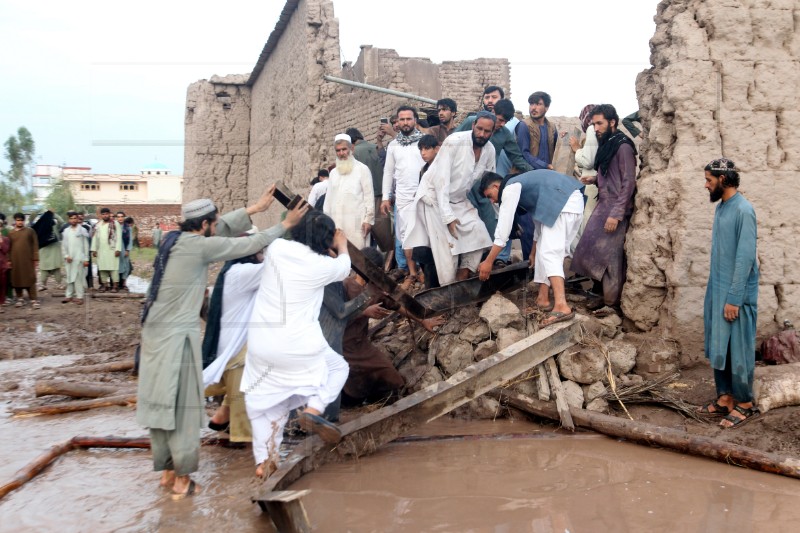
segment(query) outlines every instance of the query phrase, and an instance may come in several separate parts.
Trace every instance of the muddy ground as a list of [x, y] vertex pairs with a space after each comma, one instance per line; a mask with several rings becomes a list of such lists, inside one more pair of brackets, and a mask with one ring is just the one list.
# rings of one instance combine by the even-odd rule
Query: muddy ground
[[[140, 333], [138, 318], [141, 305], [141, 299], [111, 299], [87, 298], [86, 305], [62, 304], [61, 299], [43, 293], [41, 309], [5, 307], [0, 317], [0, 359], [21, 359], [59, 355], [82, 355], [74, 364], [90, 364], [131, 358]], [[671, 410], [658, 405], [631, 405], [627, 407], [635, 419], [667, 427], [682, 429], [694, 434], [709, 436], [770, 452], [775, 452], [800, 458], [800, 406], [774, 409], [742, 427], [731, 430], [724, 430], [718, 427], [715, 420], [705, 423], [690, 420]], [[0, 378], [0, 401], [7, 409], [63, 401], [63, 397], [33, 398], [32, 382], [37, 378], [50, 379], [60, 377], [57, 373], [45, 369], [33, 372], [5, 372]], [[700, 404], [714, 397], [712, 372], [704, 363], [691, 368], [681, 369], [680, 377], [670, 387], [689, 403]], [[135, 379], [127, 373], [111, 373], [88, 376], [68, 376], [75, 381], [129, 382]], [[404, 322], [398, 325], [397, 334], [403, 335]], [[217, 272], [210, 272], [209, 278], [214, 278]], [[519, 418], [520, 413], [511, 413]]]

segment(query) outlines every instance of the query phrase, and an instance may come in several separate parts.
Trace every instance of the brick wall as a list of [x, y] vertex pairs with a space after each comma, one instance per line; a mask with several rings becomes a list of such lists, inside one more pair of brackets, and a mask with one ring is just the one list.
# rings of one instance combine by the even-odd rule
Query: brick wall
[[133, 218], [139, 229], [139, 241], [141, 247], [150, 246], [152, 242], [152, 231], [157, 223], [161, 222], [164, 227], [177, 229], [179, 223], [181, 219], [181, 204], [149, 204], [127, 205], [118, 204], [120, 205], [106, 205], [98, 206], [95, 215], [98, 219], [100, 216], [100, 209], [107, 206], [114, 213], [121, 211]]

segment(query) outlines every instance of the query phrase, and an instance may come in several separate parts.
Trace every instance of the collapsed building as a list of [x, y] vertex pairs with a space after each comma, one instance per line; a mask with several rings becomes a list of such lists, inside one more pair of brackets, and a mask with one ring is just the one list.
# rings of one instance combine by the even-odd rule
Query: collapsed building
[[[720, 154], [734, 160], [742, 171], [742, 191], [754, 205], [758, 214], [761, 281], [759, 304], [759, 335], [771, 334], [784, 319], [799, 321], [800, 275], [790, 270], [798, 261], [796, 222], [790, 211], [792, 184], [800, 164], [800, 139], [791, 119], [800, 113], [796, 88], [800, 75], [800, 38], [794, 30], [800, 16], [795, 0], [663, 0], [656, 11], [656, 33], [650, 42], [652, 68], [639, 75], [636, 88], [646, 137], [640, 147], [641, 168], [634, 215], [626, 243], [628, 270], [622, 310], [638, 329], [679, 343], [684, 365], [702, 358], [703, 300], [707, 279], [713, 209], [703, 188], [703, 165]], [[480, 59], [435, 63], [423, 58], [401, 58], [395, 51], [363, 46], [355, 64], [341, 64], [338, 27], [331, 0], [288, 0], [252, 72], [196, 81], [188, 88], [185, 128], [184, 198], [211, 197], [223, 211], [242, 206], [260, 195], [267, 184], [280, 180], [296, 191], [304, 191], [318, 168], [332, 160], [331, 139], [347, 127], [357, 127], [372, 141], [380, 118], [391, 115], [398, 105], [417, 102], [394, 96], [351, 88], [326, 81], [323, 76], [335, 76], [432, 98], [451, 97], [459, 103], [459, 119], [478, 107], [483, 88], [490, 83], [510, 87], [510, 66], [506, 59]], [[653, 372], [673, 367], [675, 351], [667, 350], [649, 362]], [[261, 225], [275, 221], [266, 216], [254, 222]]]

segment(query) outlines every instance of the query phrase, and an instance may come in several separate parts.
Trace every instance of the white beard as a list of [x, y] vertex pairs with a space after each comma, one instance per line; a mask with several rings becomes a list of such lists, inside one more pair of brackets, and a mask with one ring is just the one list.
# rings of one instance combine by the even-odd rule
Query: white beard
[[343, 160], [336, 158], [336, 169], [340, 175], [347, 175], [351, 173], [354, 167], [355, 159], [351, 154], [347, 159]]

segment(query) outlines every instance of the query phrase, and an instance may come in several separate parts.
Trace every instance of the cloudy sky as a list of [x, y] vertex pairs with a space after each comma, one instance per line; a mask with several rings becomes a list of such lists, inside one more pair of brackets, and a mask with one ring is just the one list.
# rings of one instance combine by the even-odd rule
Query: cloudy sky
[[[0, 64], [4, 78], [0, 86], [0, 139], [4, 140], [23, 125], [33, 133], [39, 163], [92, 167], [95, 172], [132, 173], [156, 159], [180, 174], [183, 166], [183, 124], [186, 86], [214, 74], [249, 73], [276, 22], [285, 0], [243, 0], [231, 3], [196, 0], [191, 3], [148, 0], [133, 2], [3, 0], [0, 6]], [[361, 43], [395, 50], [402, 56], [428, 57], [435, 61], [507, 56], [511, 64], [512, 98], [517, 108], [527, 112], [526, 95], [536, 90], [546, 90], [554, 98], [549, 114], [576, 116], [583, 104], [606, 102], [614, 104], [622, 117], [637, 108], [634, 84], [637, 73], [649, 67], [649, 40], [653, 33], [657, 0], [513, 0], [491, 3], [468, 0], [332, 0], [340, 26], [341, 61], [356, 61]]]

